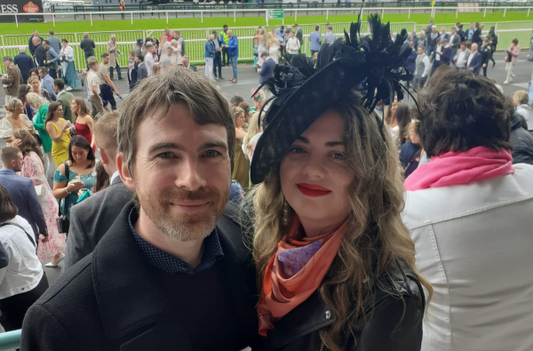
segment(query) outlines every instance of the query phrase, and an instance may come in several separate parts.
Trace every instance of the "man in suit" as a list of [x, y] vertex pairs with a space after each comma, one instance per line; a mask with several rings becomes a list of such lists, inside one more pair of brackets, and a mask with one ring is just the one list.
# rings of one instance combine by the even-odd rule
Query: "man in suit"
[[13, 59], [9, 56], [5, 56], [3, 59], [3, 63], [6, 68], [6, 73], [1, 77], [1, 81], [4, 87], [5, 97], [5, 105], [7, 105], [12, 99], [17, 98], [20, 85], [21, 81], [21, 73], [18, 67], [13, 63]]
[[46, 59], [46, 51], [42, 45], [42, 40], [38, 37], [33, 37], [33, 42], [34, 50], [33, 54], [34, 60], [36, 67], [40, 67], [44, 66]]
[[114, 112], [105, 114], [94, 124], [95, 141], [103, 166], [110, 179], [110, 186], [72, 208], [70, 215], [70, 225], [63, 271], [67, 271], [71, 267], [93, 251], [99, 241], [109, 229], [124, 207], [133, 197], [133, 192], [124, 185], [118, 173], [116, 162], [117, 146], [117, 128], [118, 114]]
[[460, 49], [456, 54], [453, 59], [453, 61], [455, 64], [456, 68], [462, 69], [466, 69], [467, 62], [470, 55], [470, 51], [467, 47], [465, 42], [460, 43]]
[[62, 105], [63, 111], [63, 117], [74, 125], [75, 121], [75, 116], [70, 107], [73, 99], [74, 99], [74, 95], [72, 93], [65, 91], [65, 84], [63, 80], [57, 77], [53, 82], [53, 89], [56, 94], [57, 103], [58, 101]]
[[32, 57], [35, 56], [35, 51], [37, 47], [36, 42], [34, 39], [35, 38], [39, 39], [38, 42], [39, 43], [40, 43], [44, 40], [43, 38], [39, 36], [39, 34], [37, 30], [34, 30], [32, 36], [29, 38], [28, 45], [30, 52], [30, 53]]
[[20, 52], [19, 54], [15, 56], [14, 60], [14, 64], [17, 65], [21, 73], [23, 83], [26, 83], [29, 77], [29, 73], [30, 69], [35, 68], [35, 64], [33, 60], [30, 56], [26, 54], [25, 49], [23, 46], [19, 48]]
[[461, 40], [461, 42], [465, 41], [465, 38], [466, 34], [463, 29], [464, 27], [464, 25], [460, 23], [459, 22], [456, 26], [456, 31], [459, 36], [460, 36]]
[[491, 49], [489, 45], [490, 41], [486, 37], [483, 41], [482, 47], [480, 49], [479, 47], [479, 52], [481, 55], [481, 59], [484, 77], [487, 77], [487, 68], [491, 53], [492, 53]]
[[309, 35], [310, 49], [311, 53], [311, 57], [320, 50], [322, 42], [322, 36], [319, 30], [320, 26], [315, 24], [315, 28], [314, 32]]
[[452, 53], [451, 57], [453, 58], [459, 48], [461, 42], [461, 38], [459, 34], [458, 35], [455, 27], [451, 29], [451, 34], [449, 38], [449, 45], [451, 49]]
[[441, 64], [449, 66], [452, 59], [452, 50], [449, 43], [447, 39], [442, 40], [441, 55]]
[[[301, 45], [304, 43], [303, 40], [303, 31], [299, 26], [298, 24], [294, 24], [293, 29], [293, 30], [295, 33], [295, 35]], [[301, 47], [299, 50], [299, 53], [301, 53]]]
[[131, 92], [137, 83], [138, 77], [138, 66], [136, 62], [136, 58], [137, 50], [131, 50], [129, 53], [129, 59], [127, 77], [128, 75], [129, 91]]
[[49, 38], [47, 39], [50, 44], [50, 47], [54, 49], [54, 50], [58, 55], [61, 50], [62, 45], [61, 44], [61, 40], [54, 35], [54, 31], [53, 30], [49, 30]]
[[3, 169], [0, 169], [0, 185], [7, 189], [13, 202], [18, 209], [18, 215], [26, 219], [33, 229], [37, 244], [40, 233], [46, 238], [41, 241], [46, 243], [48, 235], [46, 223], [43, 214], [32, 180], [18, 175], [14, 172], [20, 172], [23, 164], [23, 158], [21, 150], [16, 147], [8, 146], [1, 149], [1, 159]]
[[136, 86], [142, 79], [144, 79], [148, 77], [148, 71], [146, 66], [144, 62], [144, 55], [141, 53], [137, 53], [136, 58], [135, 56], [135, 61], [137, 65], [137, 79], [135, 83]]
[[45, 51], [45, 57], [46, 57], [45, 61], [43, 61], [44, 66], [48, 68], [49, 75], [54, 79], [57, 78], [57, 71], [59, 67], [58, 65], [60, 61], [60, 58], [57, 52], [50, 46], [50, 41], [46, 40], [42, 42], [42, 46]]
[[332, 32], [332, 27], [330, 26], [329, 25], [326, 29], [326, 33], [324, 37], [324, 44], [334, 45], [336, 39], [336, 35]]
[[28, 351], [104, 350], [111, 351], [169, 350], [208, 350], [229, 351], [260, 348], [256, 310], [255, 271], [250, 252], [242, 242], [239, 224], [230, 218], [238, 214], [235, 207], [228, 203], [231, 180], [231, 160], [235, 149], [234, 122], [223, 95], [208, 78], [185, 69], [180, 69], [147, 78], [143, 83], [143, 89], [135, 89], [125, 98], [118, 120], [116, 166], [124, 185], [135, 193], [136, 201], [127, 204], [91, 254], [80, 261], [56, 282], [28, 311], [23, 324], [21, 349]]
[[439, 37], [441, 41], [441, 43], [442, 43], [444, 39], [449, 40], [449, 36], [446, 32], [446, 28], [444, 27], [442, 27], [440, 31], [441, 32], [439, 36]]
[[94, 53], [95, 45], [94, 41], [90, 38], [88, 33], [84, 33], [84, 37], [81, 41], [80, 44], [80, 48], [84, 51], [84, 55], [87, 63], [88, 58], [95, 55]]
[[270, 78], [273, 77], [274, 69], [274, 68], [276, 64], [274, 60], [270, 57], [269, 52], [265, 51], [261, 53], [261, 57], [264, 61], [264, 63], [259, 72], [259, 84], [263, 84], [265, 82]]
[[42, 88], [48, 91], [52, 100], [55, 101], [57, 100], [56, 94], [53, 88], [54, 78], [51, 77], [46, 67], [39, 67], [38, 72], [39, 75], [42, 81]]
[[472, 71], [475, 74], [479, 74], [482, 64], [482, 59], [481, 55], [478, 51], [478, 45], [474, 42], [471, 46], [471, 53], [467, 61], [467, 64], [468, 70]]

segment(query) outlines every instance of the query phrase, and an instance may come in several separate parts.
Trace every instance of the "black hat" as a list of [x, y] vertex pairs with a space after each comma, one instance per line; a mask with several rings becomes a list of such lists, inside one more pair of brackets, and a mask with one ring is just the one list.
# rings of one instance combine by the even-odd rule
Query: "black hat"
[[373, 110], [378, 101], [387, 98], [392, 98], [396, 92], [400, 101], [403, 97], [399, 81], [409, 79], [402, 66], [412, 50], [408, 45], [402, 45], [407, 37], [407, 32], [404, 28], [393, 42], [390, 36], [390, 24], [382, 25], [378, 15], [370, 15], [368, 20], [371, 33], [368, 37], [360, 37], [361, 21], [351, 24], [349, 36], [345, 31], [344, 42], [341, 37], [332, 45], [324, 44], [319, 52], [315, 69], [313, 61], [303, 54], [292, 56], [288, 64], [276, 65], [273, 77], [265, 83], [274, 95], [263, 122], [264, 131], [256, 146], [251, 165], [251, 181], [255, 184], [262, 182], [275, 164], [280, 162], [288, 147], [324, 113], [355, 89], [363, 94], [363, 104], [369, 111]]

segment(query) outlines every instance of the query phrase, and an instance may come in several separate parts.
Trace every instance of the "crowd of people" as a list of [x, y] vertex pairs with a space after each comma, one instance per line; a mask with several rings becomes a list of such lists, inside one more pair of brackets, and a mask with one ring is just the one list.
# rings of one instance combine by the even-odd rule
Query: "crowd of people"
[[[297, 25], [268, 32], [259, 27], [254, 38], [261, 89], [252, 89], [250, 103], [237, 94], [227, 102], [213, 78], [221, 78], [221, 65], [233, 65], [233, 82], [237, 82], [238, 40], [227, 26], [206, 38], [204, 74], [198, 72], [185, 56], [185, 42], [179, 32], [168, 30], [159, 38], [140, 39], [130, 53], [127, 73], [130, 91], [117, 111], [115, 96], [122, 97], [113, 81], [123, 79], [117, 56], [122, 54], [113, 35], [98, 62], [88, 34], [81, 43], [88, 64], [84, 79], [89, 103], [66, 90], [77, 87], [69, 76], [72, 60], [59, 70], [55, 40], [41, 41], [37, 32], [30, 39], [31, 62], [28, 70], [7, 57], [6, 117], [0, 120], [0, 162], [0, 322], [5, 330], [22, 329], [22, 350], [71, 350], [168, 349], [177, 346], [193, 350], [387, 350], [460, 351], [474, 348], [489, 351], [533, 349], [533, 281], [529, 273], [533, 200], [533, 111], [526, 90], [506, 98], [501, 87], [478, 72], [489, 62], [498, 39], [493, 30], [483, 39], [480, 25], [474, 23], [465, 33], [460, 23], [449, 34], [430, 23], [429, 32], [408, 35], [389, 33], [376, 15], [369, 18], [373, 35], [362, 38], [355, 23], [340, 43], [328, 24], [323, 35], [318, 25], [309, 37], [312, 59], [304, 77], [301, 73], [303, 33]], [[409, 73], [413, 73], [417, 104], [405, 103], [401, 87]], [[50, 287], [41, 263], [47, 259], [49, 268], [63, 268], [60, 280]], [[512, 79], [513, 43], [508, 51], [508, 79]], [[278, 78], [272, 79], [275, 66], [283, 63]], [[329, 52], [317, 61], [321, 49]]]

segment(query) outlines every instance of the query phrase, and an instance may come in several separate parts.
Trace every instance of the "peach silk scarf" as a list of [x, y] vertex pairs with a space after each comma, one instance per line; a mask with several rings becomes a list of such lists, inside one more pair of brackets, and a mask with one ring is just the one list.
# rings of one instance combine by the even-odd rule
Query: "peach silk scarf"
[[336, 231], [314, 238], [301, 238], [299, 220], [296, 216], [292, 222], [288, 235], [285, 235], [278, 245], [278, 249], [271, 259], [266, 269], [263, 281], [263, 287], [257, 309], [259, 320], [259, 334], [266, 337], [268, 330], [274, 329], [275, 323], [311, 296], [320, 286], [340, 248], [347, 225], [345, 221]]

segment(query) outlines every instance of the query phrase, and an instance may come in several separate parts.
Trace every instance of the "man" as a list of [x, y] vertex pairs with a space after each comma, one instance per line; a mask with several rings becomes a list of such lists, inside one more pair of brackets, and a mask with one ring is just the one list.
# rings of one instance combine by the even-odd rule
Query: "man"
[[279, 47], [281, 57], [284, 57], [285, 51], [285, 44], [286, 46], [285, 37], [285, 27], [283, 24], [281, 27], [275, 30], [275, 35], [278, 40], [280, 43], [280, 49]]
[[428, 24], [425, 29], [425, 33], [426, 37], [430, 38], [429, 37], [432, 32], [433, 28], [434, 24], [433, 26], [433, 21], [434, 20], [430, 19]]
[[180, 51], [180, 56], [184, 56], [185, 54], [185, 48], [184, 39], [181, 35], [179, 31], [175, 31], [175, 40], [179, 41], [178, 42], [178, 46]]
[[259, 72], [259, 84], [262, 84], [268, 80], [268, 79], [273, 77], [274, 69], [276, 63], [270, 56], [268, 51], [265, 51], [261, 53], [261, 57], [264, 61], [264, 63]]
[[111, 104], [112, 111], [117, 109], [117, 108], [115, 99], [113, 93], [120, 97], [120, 93], [115, 86], [110, 77], [110, 72], [109, 68], [110, 56], [108, 53], [103, 53], [101, 56], [102, 60], [98, 72], [98, 77], [100, 81], [100, 95], [103, 100]]
[[441, 56], [442, 52], [441, 53], [442, 48], [441, 41], [439, 37], [435, 39], [435, 48], [433, 52], [432, 60], [433, 64], [432, 69], [432, 75], [438, 67], [442, 64], [441, 60]]
[[423, 88], [426, 82], [430, 72], [431, 68], [429, 57], [425, 53], [425, 47], [419, 45], [418, 50], [418, 55], [416, 61], [415, 72], [413, 82], [414, 88], [419, 90]]
[[441, 27], [439, 38], [440, 38], [441, 42], [442, 43], [444, 39], [449, 40], [449, 36], [446, 32], [446, 28], [445, 27]]
[[320, 32], [319, 33], [320, 27], [319, 25], [315, 25], [315, 29], [313, 33], [311, 33], [309, 37], [310, 45], [311, 56], [312, 58], [316, 52], [317, 54], [320, 49], [322, 42], [322, 36]]
[[491, 52], [492, 52], [490, 47], [489, 44], [490, 41], [487, 39], [483, 39], [483, 43], [481, 48], [479, 48], [479, 52], [481, 55], [481, 62], [483, 70], [483, 73], [484, 77], [487, 77], [487, 68], [490, 57]]
[[170, 57], [172, 66], [173, 65], [177, 64], [181, 65], [181, 57], [182, 59], [181, 51], [178, 45], [179, 45], [178, 41], [175, 39], [174, 38], [171, 42], [170, 48], [172, 48], [172, 54]]
[[169, 28], [165, 28], [165, 35], [166, 41], [170, 42], [173, 38], [173, 36]]
[[[33, 35], [29, 38], [28, 45], [30, 52], [30, 53], [32, 57], [35, 56], [35, 50], [37, 46], [38, 45], [35, 45], [36, 42], [40, 43], [44, 40], [43, 38], [39, 36], [39, 34], [37, 30], [33, 30]], [[36, 41], [33, 39], [36, 38], [40, 40]]]
[[215, 56], [215, 49], [214, 38], [211, 34], [205, 44], [204, 49], [205, 71], [205, 76], [212, 80], [214, 80], [214, 68], [213, 63]]
[[449, 45], [449, 43], [447, 39], [443, 39], [440, 51], [441, 65], [445, 65], [449, 66], [450, 63], [452, 58], [452, 50]]
[[70, 225], [63, 271], [66, 271], [76, 263], [92, 252], [100, 240], [109, 229], [124, 207], [133, 197], [133, 192], [124, 185], [118, 173], [116, 162], [117, 146], [117, 130], [118, 114], [114, 112], [105, 114], [94, 124], [94, 136], [103, 167], [110, 178], [110, 186], [79, 204], [72, 207], [70, 214]]
[[434, 54], [435, 49], [437, 45], [436, 41], [439, 37], [439, 33], [437, 32], [437, 28], [434, 24], [434, 26], [432, 26], [430, 34], [427, 37], [428, 42], [428, 46], [426, 48], [426, 55], [430, 56]]
[[89, 93], [89, 100], [91, 104], [91, 115], [97, 119], [97, 115], [100, 116], [104, 114], [104, 106], [102, 98], [100, 96], [100, 80], [98, 76], [99, 64], [94, 56], [87, 59], [89, 68], [89, 72], [87, 75], [87, 82]]
[[41, 39], [38, 37], [33, 37], [34, 55], [33, 53], [34, 60], [36, 67], [40, 67], [44, 66], [44, 62], [46, 59], [46, 52], [44, 48], [43, 47]]
[[425, 32], [423, 31], [422, 30], [419, 34], [420, 36], [418, 40], [417, 47], [417, 51], [418, 49], [418, 47], [421, 46], [427, 47], [428, 43], [427, 37], [425, 36]]
[[7, 189], [13, 202], [18, 209], [18, 214], [28, 221], [34, 232], [36, 243], [38, 243], [39, 233], [46, 238], [41, 242], [46, 242], [48, 238], [47, 226], [44, 218], [41, 206], [38, 200], [34, 185], [31, 179], [20, 176], [15, 173], [22, 171], [23, 159], [22, 151], [19, 148], [11, 146], [6, 146], [1, 151], [2, 170], [0, 168], [0, 185]]
[[466, 32], [465, 35], [466, 40], [472, 42], [474, 33], [475, 32], [474, 25], [473, 23], [470, 23], [469, 28]]
[[229, 39], [227, 33], [228, 29], [228, 25], [223, 25], [223, 30], [220, 35], [220, 42], [222, 49], [222, 62], [223, 66], [228, 66], [229, 64], [229, 59], [227, 51], [227, 47]]
[[287, 52], [286, 55], [287, 62], [290, 62], [291, 56], [299, 54], [300, 50], [300, 41], [296, 38], [295, 33], [292, 29], [289, 33], [289, 39], [287, 40], [286, 49]]
[[146, 52], [146, 54], [144, 58], [144, 62], [146, 66], [149, 78], [152, 74], [152, 69], [155, 62], [153, 55], [154, 49], [155, 49], [153, 43], [150, 41], [145, 44]]
[[143, 56], [142, 53], [136, 55], [135, 60], [138, 70], [137, 75], [137, 79], [135, 85], [136, 85], [142, 80], [148, 77], [148, 72], [146, 66], [144, 62], [144, 54]]
[[226, 46], [228, 50], [228, 53], [233, 70], [233, 77], [231, 80], [232, 83], [237, 83], [237, 72], [238, 50], [238, 37], [234, 36], [231, 30], [228, 30], [227, 34], [228, 36], [228, 43]]
[[143, 39], [137, 39], [135, 46], [135, 55], [140, 54], [142, 54], [143, 43]]
[[241, 95], [235, 94], [230, 100], [230, 107], [238, 107], [244, 100]]
[[172, 47], [171, 46], [167, 46], [165, 50], [163, 50], [162, 55], [161, 54], [159, 65], [160, 63], [163, 72], [167, 71], [171, 68], [173, 64], [172, 62], [172, 58], [174, 55], [174, 51]]
[[461, 42], [461, 38], [459, 34], [457, 34], [457, 32], [455, 28], [452, 28], [451, 30], [451, 34], [449, 40], [449, 45], [452, 51], [452, 58], [454, 57], [456, 53], [459, 48]]
[[110, 79], [113, 80], [114, 78], [114, 68], [116, 68], [118, 79], [122, 80], [121, 68], [120, 68], [118, 56], [123, 55], [117, 47], [116, 36], [112, 34], [108, 43], [107, 44], [107, 52], [109, 55], [109, 69]]
[[136, 201], [127, 204], [91, 254], [76, 264], [30, 308], [24, 322], [21, 349], [29, 351], [100, 350], [205, 350], [230, 351], [259, 348], [254, 268], [250, 253], [241, 240], [240, 228], [230, 217], [237, 214], [234, 205], [228, 203], [231, 180], [231, 162], [235, 146], [234, 122], [223, 95], [206, 77], [183, 69], [148, 78], [142, 89], [136, 89], [127, 97], [122, 106], [118, 122], [116, 166], [124, 185], [136, 193]]
[[6, 73], [2, 76], [1, 81], [4, 87], [5, 99], [5, 105], [7, 105], [12, 99], [17, 98], [21, 80], [21, 73], [18, 67], [13, 63], [13, 59], [9, 56], [5, 56], [3, 59], [3, 63], [6, 68]]
[[[299, 26], [298, 24], [294, 24], [293, 29], [293, 30], [295, 33], [295, 35], [298, 40], [300, 44], [300, 46], [303, 42], [303, 31]], [[298, 53], [301, 53], [301, 51], [299, 47]]]
[[421, 143], [431, 162], [423, 164], [406, 179], [402, 220], [409, 231], [416, 248], [416, 266], [421, 275], [432, 284], [434, 291], [426, 309], [431, 313], [423, 321], [424, 335], [420, 349], [456, 351], [471, 350], [495, 351], [508, 350], [533, 350], [533, 335], [530, 328], [533, 324], [533, 281], [532, 268], [533, 226], [533, 166], [525, 164], [512, 164], [510, 137], [512, 111], [506, 98], [491, 81], [481, 76], [458, 70], [440, 71], [431, 78], [428, 91], [418, 100]]
[[[215, 53], [213, 69], [213, 74], [215, 78], [223, 79], [222, 75], [221, 74], [222, 63], [221, 58], [221, 42], [219, 37], [217, 34], [216, 30], [213, 30], [212, 33], [214, 35], [214, 39], [213, 42], [215, 46]], [[218, 69], [218, 76], [217, 73], [217, 67]]]
[[48, 68], [49, 75], [54, 79], [57, 78], [57, 74], [58, 64], [60, 62], [60, 58], [57, 52], [50, 46], [50, 42], [46, 39], [42, 44], [43, 48], [45, 51], [46, 58], [43, 62], [44, 66]]
[[53, 89], [57, 96], [57, 101], [62, 105], [63, 109], [63, 117], [74, 125], [75, 123], [75, 116], [71, 109], [71, 103], [74, 98], [74, 96], [72, 93], [65, 91], [65, 85], [63, 79], [58, 78], [53, 81]]
[[49, 94], [51, 99], [54, 101], [57, 99], [56, 94], [53, 88], [54, 80], [49, 73], [47, 68], [45, 67], [39, 67], [38, 71], [39, 77], [40, 77], [42, 81], [42, 86], [41, 84], [42, 89], [45, 89]]
[[193, 65], [191, 65], [189, 60], [187, 56], [183, 56], [182, 59], [182, 66], [187, 69], [192, 70], [194, 72], [198, 71], [197, 70], [197, 67]]
[[83, 39], [80, 43], [80, 47], [84, 52], [84, 56], [87, 63], [88, 58], [96, 55], [94, 53], [95, 45], [94, 41], [90, 38], [88, 33], [84, 33]]
[[466, 34], [463, 29], [464, 28], [463, 24], [461, 24], [459, 23], [456, 28], [457, 28], [457, 33], [460, 37], [461, 38], [461, 42], [464, 42]]
[[53, 48], [58, 55], [61, 50], [62, 45], [61, 44], [61, 40], [54, 35], [54, 31], [53, 30], [49, 30], [49, 38], [47, 39], [50, 44], [51, 48]]
[[467, 68], [475, 74], [479, 74], [482, 64], [482, 60], [481, 55], [478, 51], [478, 45], [474, 42], [471, 46], [471, 53], [468, 58], [467, 63]]
[[129, 91], [131, 92], [137, 83], [138, 77], [138, 66], [136, 60], [136, 50], [131, 50], [129, 53], [128, 74]]
[[324, 44], [327, 44], [332, 45], [335, 43], [336, 39], [336, 35], [332, 32], [332, 28], [331, 26], [327, 26], [326, 31], [326, 33], [324, 37]]
[[466, 47], [466, 42], [462, 42], [460, 45], [460, 50], [458, 51], [453, 59], [454, 62], [456, 67], [460, 69], [466, 69], [467, 62], [470, 55], [470, 50]]
[[417, 32], [415, 31], [413, 31], [411, 35], [411, 42], [413, 45], [415, 52], [416, 52], [418, 46], [419, 40], [419, 38], [417, 36]]
[[26, 83], [29, 77], [29, 73], [30, 69], [35, 68], [35, 64], [31, 57], [24, 52], [26, 51], [24, 46], [19, 47], [19, 54], [15, 56], [13, 63], [18, 66], [19, 69], [21, 73], [23, 83]]

